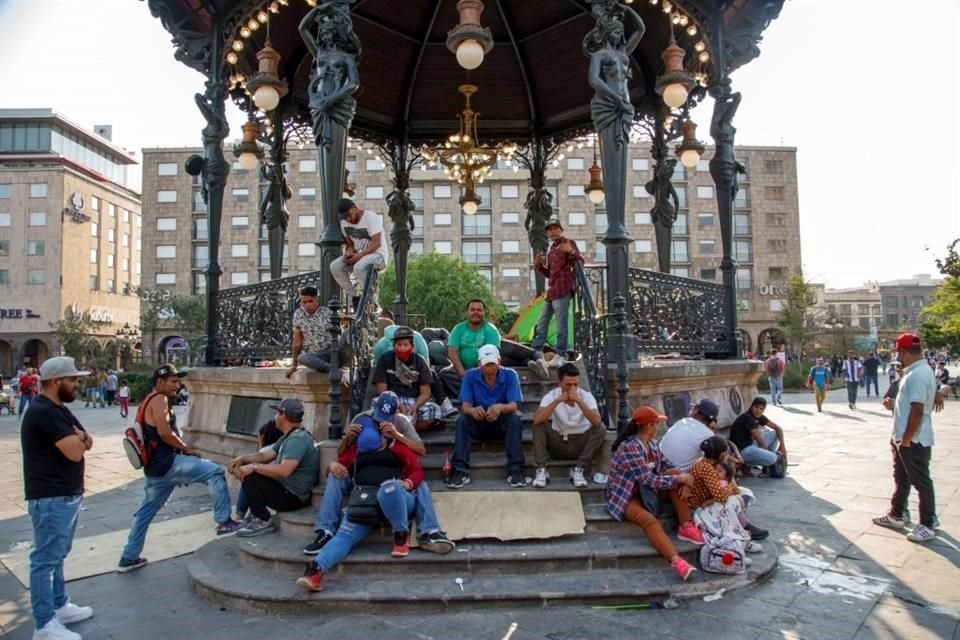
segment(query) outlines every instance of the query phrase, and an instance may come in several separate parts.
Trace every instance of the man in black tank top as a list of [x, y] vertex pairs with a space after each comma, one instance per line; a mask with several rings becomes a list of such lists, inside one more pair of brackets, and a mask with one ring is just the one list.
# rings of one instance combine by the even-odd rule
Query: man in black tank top
[[135, 513], [129, 534], [118, 565], [118, 572], [127, 572], [145, 566], [148, 560], [140, 556], [150, 523], [177, 486], [198, 483], [206, 484], [214, 504], [214, 518], [217, 523], [217, 535], [234, 533], [242, 525], [230, 518], [231, 502], [223, 468], [212, 462], [201, 458], [198, 453], [182, 440], [171, 405], [179, 386], [177, 372], [173, 365], [163, 365], [154, 371], [152, 379], [154, 386], [138, 411], [136, 421], [143, 426], [144, 444], [150, 458], [144, 469], [144, 497]]

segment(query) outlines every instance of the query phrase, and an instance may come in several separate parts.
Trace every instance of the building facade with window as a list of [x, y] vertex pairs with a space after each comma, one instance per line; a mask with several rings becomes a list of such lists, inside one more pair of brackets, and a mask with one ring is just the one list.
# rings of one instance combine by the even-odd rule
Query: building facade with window
[[82, 314], [92, 327], [93, 351], [116, 338], [116, 331], [126, 324], [131, 328], [139, 325], [139, 300], [135, 293], [140, 281], [140, 195], [131, 186], [129, 169], [136, 163], [126, 151], [49, 109], [0, 109], [0, 336], [0, 370], [8, 376], [24, 363], [34, 366], [59, 352], [51, 325], [69, 311]]
[[[528, 182], [524, 171], [501, 162], [477, 189], [482, 202], [474, 216], [460, 212], [459, 191], [440, 169], [422, 168], [412, 171], [410, 194], [416, 206], [412, 256], [433, 250], [475, 264], [490, 280], [494, 293], [510, 307], [521, 308], [531, 300], [535, 288], [530, 247], [524, 223]], [[795, 147], [737, 147], [737, 157], [747, 167], [736, 199], [733, 230], [742, 323], [748, 348], [752, 350], [761, 331], [774, 327], [789, 274], [801, 266]], [[145, 286], [165, 287], [181, 295], [203, 293], [207, 250], [206, 214], [197, 181], [183, 171], [183, 162], [198, 148], [159, 148], [143, 150], [143, 206], [146, 229], [143, 262]], [[713, 149], [708, 149], [696, 170], [685, 171], [679, 163], [673, 179], [681, 203], [672, 244], [672, 273], [720, 283], [722, 249], [714, 188], [707, 166]], [[224, 272], [223, 288], [270, 279], [266, 231], [258, 222], [259, 171], [244, 171], [234, 162], [226, 189], [221, 234], [220, 262]], [[546, 173], [556, 215], [561, 219], [567, 236], [576, 240], [588, 263], [604, 264], [606, 247], [600, 241], [608, 224], [604, 207], [591, 204], [584, 191], [593, 154], [589, 145], [571, 145]], [[290, 148], [287, 175], [292, 194], [283, 273], [292, 274], [319, 269], [318, 239], [322, 230], [315, 150]], [[631, 145], [626, 223], [633, 239], [631, 265], [656, 269], [656, 246], [650, 212], [654, 201], [643, 186], [653, 176], [648, 141]], [[392, 189], [390, 172], [375, 152], [351, 144], [346, 164], [359, 206], [386, 214], [385, 197]]]
[[884, 327], [891, 330], [903, 330], [918, 331], [920, 323], [919, 313], [929, 302], [935, 289], [941, 284], [942, 280], [932, 278], [930, 274], [919, 274], [907, 279], [902, 279], [878, 283], [879, 293], [881, 298]]
[[835, 325], [839, 322], [840, 326], [854, 329], [859, 332], [876, 333], [884, 324], [881, 306], [881, 295], [878, 283], [874, 281], [867, 282], [861, 287], [842, 289], [826, 289], [824, 296], [825, 309], [823, 315], [823, 323], [829, 325]]

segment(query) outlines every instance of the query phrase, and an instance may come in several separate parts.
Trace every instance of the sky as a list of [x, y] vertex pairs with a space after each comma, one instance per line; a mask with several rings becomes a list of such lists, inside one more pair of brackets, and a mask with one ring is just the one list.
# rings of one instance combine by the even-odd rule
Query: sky
[[[797, 147], [802, 260], [805, 278], [834, 288], [858, 286], [869, 280], [889, 280], [936, 272], [933, 258], [944, 256], [948, 242], [960, 233], [960, 0], [789, 0], [764, 35], [760, 57], [732, 75], [733, 87], [744, 95], [735, 121], [738, 144]], [[197, 146], [203, 122], [191, 96], [202, 89], [204, 77], [174, 60], [170, 38], [142, 0], [0, 0], [0, 108], [52, 107], [80, 125], [113, 124], [114, 143], [126, 148]], [[712, 107], [708, 100], [693, 113], [705, 137]], [[233, 138], [244, 118], [229, 104]]]

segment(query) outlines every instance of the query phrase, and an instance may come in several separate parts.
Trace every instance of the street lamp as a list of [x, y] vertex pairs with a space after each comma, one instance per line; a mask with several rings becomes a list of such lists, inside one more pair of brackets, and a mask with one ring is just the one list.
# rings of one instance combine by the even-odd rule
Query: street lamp
[[456, 6], [459, 14], [459, 24], [449, 31], [446, 41], [446, 45], [450, 51], [454, 52], [458, 63], [463, 69], [470, 70], [475, 69], [481, 65], [485, 56], [493, 47], [493, 39], [490, 30], [480, 25], [480, 16], [484, 9], [484, 3], [480, 0], [459, 0]]
[[255, 169], [259, 160], [263, 157], [263, 151], [257, 142], [257, 137], [259, 129], [259, 125], [253, 118], [253, 114], [251, 110], [251, 119], [242, 125], [243, 137], [242, 142], [234, 148], [233, 153], [238, 160], [242, 168], [249, 171]]
[[681, 125], [683, 136], [681, 143], [677, 146], [675, 153], [680, 159], [682, 165], [688, 169], [692, 169], [696, 167], [704, 150], [704, 145], [696, 138], [696, 123], [691, 119], [687, 119]]
[[685, 54], [684, 50], [675, 42], [671, 28], [671, 35], [669, 44], [661, 54], [661, 58], [664, 64], [664, 73], [657, 78], [655, 85], [656, 92], [660, 94], [666, 106], [672, 109], [682, 106], [687, 100], [690, 92], [695, 86], [695, 80], [684, 70], [683, 61]]

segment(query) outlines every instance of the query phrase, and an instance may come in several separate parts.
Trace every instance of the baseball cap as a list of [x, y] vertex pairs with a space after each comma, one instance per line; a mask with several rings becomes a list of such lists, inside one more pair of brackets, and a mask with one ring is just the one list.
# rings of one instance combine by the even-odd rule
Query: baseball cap
[[562, 231], [563, 227], [559, 218], [551, 218], [546, 224], [544, 228], [548, 229], [552, 227], [559, 227]]
[[497, 347], [491, 344], [488, 344], [480, 347], [478, 354], [479, 365], [483, 365], [493, 363], [499, 363], [500, 357], [500, 353]]
[[381, 442], [381, 435], [378, 429], [371, 424], [365, 424], [362, 428], [357, 437], [356, 444], [359, 453], [366, 453], [374, 451], [380, 448]]
[[375, 400], [372, 416], [373, 420], [378, 423], [392, 421], [398, 409], [399, 401], [397, 394], [391, 391], [385, 391]]
[[41, 381], [55, 380], [62, 378], [77, 377], [89, 375], [89, 371], [80, 371], [76, 369], [74, 358], [62, 356], [50, 358], [43, 362], [39, 368], [39, 372]]
[[920, 337], [912, 333], [903, 333], [896, 338], [894, 343], [897, 350], [904, 349], [913, 346], [918, 346], [922, 343]]
[[178, 375], [177, 369], [171, 364], [165, 364], [154, 370], [152, 377], [152, 381], [155, 382], [159, 379]]
[[393, 334], [393, 340], [395, 341], [401, 339], [407, 339], [414, 340], [414, 331], [410, 327], [401, 325], [396, 328]]
[[719, 412], [719, 409], [716, 403], [708, 399], [701, 399], [695, 406], [698, 412], [706, 418], [708, 422], [712, 422], [716, 420]]
[[301, 419], [305, 411], [303, 403], [298, 399], [288, 397], [283, 399], [279, 403], [268, 405], [272, 408], [282, 413], [289, 418], [293, 420]]
[[636, 409], [633, 414], [631, 419], [635, 424], [645, 425], [667, 420], [666, 416], [660, 414], [654, 409], [647, 404]]
[[338, 201], [337, 208], [338, 213], [340, 217], [345, 217], [348, 212], [356, 205], [351, 199], [343, 198]]

